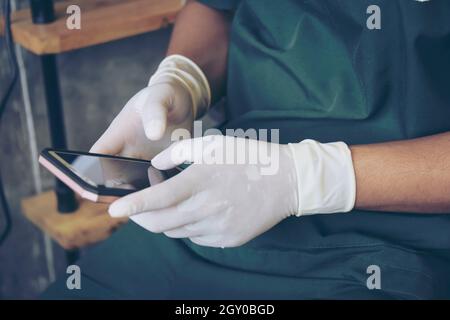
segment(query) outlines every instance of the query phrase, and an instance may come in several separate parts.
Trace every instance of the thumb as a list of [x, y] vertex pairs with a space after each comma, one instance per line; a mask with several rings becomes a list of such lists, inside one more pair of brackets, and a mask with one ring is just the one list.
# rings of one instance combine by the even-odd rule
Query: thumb
[[172, 144], [167, 148], [155, 156], [152, 160], [152, 165], [156, 168], [160, 170], [168, 170], [177, 166], [185, 162], [192, 162], [193, 158], [192, 151], [192, 144], [194, 139], [186, 139]]
[[219, 154], [218, 152], [224, 148], [224, 140], [222, 136], [206, 136], [204, 137], [199, 137], [191, 139], [187, 139], [176, 142], [171, 145], [166, 149], [161, 152], [152, 159], [152, 165], [159, 170], [167, 170], [175, 167], [183, 163], [193, 163], [200, 164], [207, 161], [210, 154]]
[[146, 137], [152, 141], [159, 140], [163, 137], [167, 126], [167, 108], [161, 103], [156, 103], [154, 102], [142, 108], [140, 114], [142, 122]]
[[163, 137], [167, 124], [167, 108], [164, 102], [167, 95], [166, 92], [161, 90], [155, 91], [155, 88], [147, 87], [143, 89], [130, 100], [136, 112], [139, 114], [146, 137], [152, 141], [159, 140]]

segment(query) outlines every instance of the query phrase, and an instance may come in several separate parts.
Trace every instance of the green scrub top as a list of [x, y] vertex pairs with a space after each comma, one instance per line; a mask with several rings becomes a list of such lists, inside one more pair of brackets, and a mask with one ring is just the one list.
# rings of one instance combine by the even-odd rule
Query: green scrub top
[[[326, 142], [342, 140], [349, 144], [369, 143], [411, 138], [450, 131], [450, 0], [422, 2], [411, 0], [285, 0], [281, 1], [263, 0], [221, 1], [202, 0], [206, 5], [233, 12], [228, 61], [227, 108], [229, 121], [224, 128], [280, 129], [280, 143], [296, 142], [308, 138]], [[81, 261], [83, 291], [67, 291], [64, 277], [46, 292], [46, 298], [80, 297], [185, 298], [273, 299], [283, 298], [450, 298], [450, 215], [382, 213], [355, 210], [350, 213], [289, 218], [243, 246], [236, 248], [219, 249], [198, 246], [187, 240], [170, 239], [163, 235], [150, 233], [131, 223], [118, 231], [108, 240], [98, 246]], [[377, 4], [381, 10], [381, 30], [369, 30], [366, 25], [368, 5]], [[380, 267], [381, 290], [369, 290], [366, 285], [372, 265]]]
[[[332, 0], [308, 1], [293, 0], [275, 1], [248, 0], [236, 1], [203, 1], [205, 5], [234, 11], [228, 61], [227, 106], [229, 121], [226, 128], [280, 128], [280, 143], [297, 142], [306, 138], [327, 142], [340, 140], [350, 144], [360, 144], [412, 138], [450, 131], [450, 1], [436, 0], [426, 3], [410, 0], [364, 0], [354, 1]], [[450, 248], [450, 215], [380, 213], [355, 210], [346, 214], [322, 215], [288, 219], [246, 245], [236, 249], [224, 250], [192, 246], [193, 250], [205, 258], [233, 268], [245, 268], [257, 272], [297, 277], [329, 277], [360, 281], [366, 277], [365, 268], [372, 264], [379, 265], [383, 273], [385, 290], [421, 293], [431, 290], [450, 292], [440, 281], [447, 278], [448, 265], [432, 264], [431, 252], [447, 255]], [[381, 13], [381, 30], [370, 30], [366, 24], [368, 18], [367, 9], [372, 4], [378, 5]]]

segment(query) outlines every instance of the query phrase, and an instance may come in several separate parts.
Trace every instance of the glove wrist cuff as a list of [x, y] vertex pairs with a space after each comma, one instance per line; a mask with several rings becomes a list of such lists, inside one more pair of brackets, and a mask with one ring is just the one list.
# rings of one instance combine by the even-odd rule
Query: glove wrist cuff
[[192, 109], [195, 120], [206, 113], [211, 103], [211, 92], [208, 80], [200, 68], [191, 60], [181, 55], [171, 55], [163, 59], [154, 75], [150, 79], [148, 85], [149, 86], [164, 82], [176, 81], [181, 84], [184, 88], [188, 90], [192, 100]]
[[354, 169], [350, 150], [346, 144], [342, 142], [338, 142], [322, 144], [313, 140], [305, 140], [296, 144], [288, 144], [293, 155], [297, 177], [298, 197], [299, 204], [298, 209], [297, 216], [328, 213], [345, 212], [351, 211], [354, 207], [356, 195], [356, 185]]

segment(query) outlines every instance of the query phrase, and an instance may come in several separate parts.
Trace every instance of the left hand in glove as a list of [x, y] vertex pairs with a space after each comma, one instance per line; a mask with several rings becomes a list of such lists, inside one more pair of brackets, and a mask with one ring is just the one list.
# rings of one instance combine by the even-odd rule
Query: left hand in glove
[[[172, 238], [189, 238], [196, 244], [215, 247], [234, 247], [245, 243], [266, 231], [290, 215], [348, 211], [352, 208], [354, 201], [354, 194], [350, 193], [340, 200], [343, 191], [354, 191], [354, 183], [344, 181], [343, 175], [353, 175], [350, 154], [344, 143], [320, 144], [309, 139], [295, 145], [282, 145], [247, 139], [222, 136], [207, 136], [207, 137], [184, 140], [173, 144], [154, 158], [152, 162], [153, 166], [161, 170], [172, 168], [184, 162], [192, 162], [192, 165], [176, 176], [159, 184], [127, 196], [114, 202], [108, 210], [113, 217], [128, 216], [134, 221], [151, 232], [163, 233]], [[329, 174], [333, 169], [344, 170], [343, 173], [333, 173], [331, 178], [319, 176], [323, 174]], [[314, 195], [311, 200], [303, 198], [302, 194]], [[336, 183], [327, 189], [326, 183]], [[234, 158], [234, 164], [220, 164], [227, 163]], [[328, 164], [338, 160], [338, 165]], [[299, 164], [310, 167], [299, 168]], [[320, 212], [324, 208], [329, 211]], [[350, 161], [351, 172], [348, 167]]]

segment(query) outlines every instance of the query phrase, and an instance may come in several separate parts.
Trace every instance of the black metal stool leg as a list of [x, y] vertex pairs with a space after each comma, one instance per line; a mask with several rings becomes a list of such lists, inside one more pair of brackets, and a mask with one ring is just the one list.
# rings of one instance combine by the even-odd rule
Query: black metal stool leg
[[[42, 71], [44, 83], [47, 106], [47, 114], [52, 145], [53, 147], [62, 149], [66, 148], [66, 142], [64, 122], [63, 112], [59, 87], [59, 83], [57, 70], [56, 59], [55, 55], [44, 55], [40, 56], [42, 67]], [[77, 203], [74, 196], [73, 191], [59, 180], [57, 180], [55, 189], [57, 197], [58, 211], [62, 213], [72, 212], [77, 209]]]
[[[53, 147], [62, 149], [66, 148], [66, 139], [63, 113], [56, 60], [56, 55], [44, 55], [40, 56], [44, 84], [51, 141]], [[57, 208], [60, 213], [69, 213], [75, 211], [78, 206], [73, 191], [59, 180], [56, 180], [56, 184], [55, 191], [57, 199]], [[53, 0], [30, 0], [33, 22], [36, 24], [43, 24], [52, 22], [55, 19], [54, 14]], [[66, 251], [67, 264], [72, 264], [78, 257], [78, 250]]]

